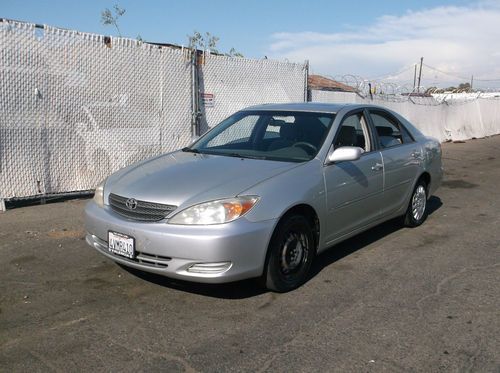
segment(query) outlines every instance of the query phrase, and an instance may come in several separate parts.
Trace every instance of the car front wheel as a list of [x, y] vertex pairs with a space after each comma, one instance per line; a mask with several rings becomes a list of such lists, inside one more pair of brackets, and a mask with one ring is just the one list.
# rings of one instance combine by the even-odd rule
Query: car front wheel
[[315, 248], [313, 235], [311, 226], [309, 222], [304, 216], [298, 215], [290, 215], [280, 222], [271, 240], [268, 253], [267, 264], [263, 275], [263, 279], [266, 287], [270, 290], [278, 292], [286, 292], [295, 289], [305, 281], [315, 255]]

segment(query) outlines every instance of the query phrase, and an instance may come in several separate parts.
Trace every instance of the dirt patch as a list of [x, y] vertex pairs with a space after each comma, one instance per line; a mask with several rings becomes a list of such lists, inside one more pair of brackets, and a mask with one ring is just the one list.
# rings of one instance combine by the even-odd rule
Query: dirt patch
[[31, 255], [25, 255], [27, 256], [22, 256], [14, 259], [9, 263], [14, 264], [22, 264], [27, 263], [38, 259], [35, 256]]
[[134, 299], [142, 297], [146, 295], [154, 293], [153, 289], [149, 288], [143, 284], [136, 286], [129, 287], [131, 288], [126, 288], [125, 292], [127, 296], [131, 299]]
[[460, 180], [446, 180], [442, 182], [442, 186], [447, 188], [454, 189], [471, 189], [476, 187], [479, 185], [462, 180], [458, 179]]
[[112, 285], [111, 283], [103, 279], [94, 277], [92, 278], [85, 279], [83, 283], [86, 285], [88, 285], [94, 289], [100, 289], [108, 287]]
[[429, 233], [421, 238], [420, 242], [417, 244], [416, 248], [424, 248], [428, 247], [429, 248], [443, 241], [445, 241], [449, 239], [449, 235], [445, 234], [435, 234]]
[[60, 230], [52, 230], [47, 233], [47, 235], [51, 238], [57, 239], [72, 238], [80, 238], [84, 237], [84, 231], [82, 230], [71, 230], [64, 229]]
[[112, 270], [115, 270], [120, 267], [118, 267], [112, 262], [108, 260], [104, 261], [103, 260], [100, 264], [92, 266], [87, 269], [88, 272], [93, 273], [99, 274], [102, 273], [107, 273]]
[[276, 301], [277, 297], [275, 293], [269, 293], [268, 298], [264, 303], [258, 306], [258, 308], [259, 310], [264, 309], [269, 307]]

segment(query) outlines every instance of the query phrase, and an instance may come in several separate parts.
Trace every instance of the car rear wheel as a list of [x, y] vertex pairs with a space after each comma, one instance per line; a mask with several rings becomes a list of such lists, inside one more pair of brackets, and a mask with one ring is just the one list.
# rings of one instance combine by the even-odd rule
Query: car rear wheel
[[270, 290], [278, 292], [286, 292], [294, 289], [301, 285], [306, 279], [315, 255], [315, 248], [313, 235], [310, 223], [304, 216], [298, 215], [290, 215], [280, 222], [271, 240], [268, 250], [268, 255], [266, 267], [263, 275], [263, 279], [266, 287]]
[[422, 180], [420, 180], [415, 187], [410, 200], [408, 208], [406, 214], [404, 218], [404, 222], [405, 226], [410, 227], [415, 227], [421, 225], [425, 220], [427, 216], [427, 184]]

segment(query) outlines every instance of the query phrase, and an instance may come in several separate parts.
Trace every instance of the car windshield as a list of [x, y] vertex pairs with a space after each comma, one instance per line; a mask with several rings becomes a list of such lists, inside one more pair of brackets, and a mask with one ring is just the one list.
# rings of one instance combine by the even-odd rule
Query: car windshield
[[335, 115], [328, 113], [298, 112], [285, 111], [242, 111], [234, 114], [222, 122], [201, 138], [190, 148], [184, 148], [183, 151], [191, 151], [199, 153], [248, 158], [293, 162], [303, 162], [313, 159], [318, 152], [333, 122]]

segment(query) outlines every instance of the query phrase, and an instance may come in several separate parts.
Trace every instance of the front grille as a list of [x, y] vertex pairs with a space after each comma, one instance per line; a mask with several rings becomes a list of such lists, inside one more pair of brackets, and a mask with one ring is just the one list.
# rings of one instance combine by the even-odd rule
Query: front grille
[[129, 219], [141, 221], [147, 221], [149, 222], [162, 220], [178, 207], [176, 206], [143, 201], [135, 200], [136, 204], [134, 209], [127, 207], [127, 201], [129, 198], [121, 196], [111, 193], [109, 196], [109, 204], [113, 211]]
[[167, 262], [171, 261], [171, 258], [169, 257], [162, 256], [158, 255], [154, 255], [141, 252], [136, 252], [136, 255], [134, 259], [131, 259], [134, 261], [144, 265], [161, 268], [165, 268], [169, 266]]

